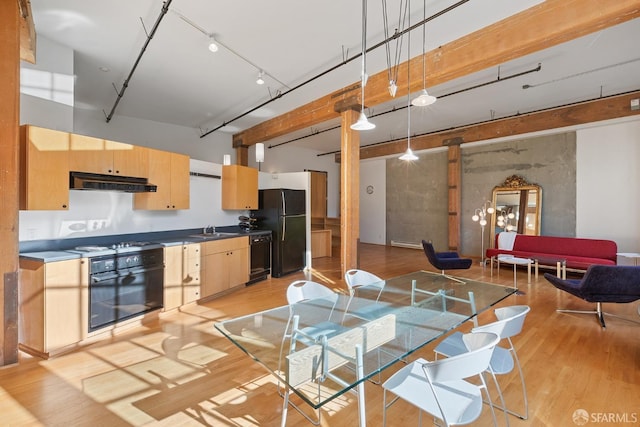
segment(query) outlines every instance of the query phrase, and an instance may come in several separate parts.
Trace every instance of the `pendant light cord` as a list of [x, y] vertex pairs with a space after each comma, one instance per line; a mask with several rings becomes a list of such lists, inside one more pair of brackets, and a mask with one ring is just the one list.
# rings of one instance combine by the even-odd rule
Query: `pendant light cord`
[[[407, 35], [407, 91], [407, 99], [408, 105], [407, 109], [408, 113], [408, 121], [407, 144], [407, 148], [410, 149], [410, 141], [411, 119], [411, 103], [410, 80], [410, 65], [411, 53], [410, 49], [411, 43], [411, 35], [410, 30]], [[410, 0], [407, 0], [408, 7], [409, 11], [408, 26], [409, 28], [411, 26], [410, 21]]]
[[[402, 49], [402, 44], [403, 40], [402, 33], [399, 33], [397, 29], [392, 38], [389, 35], [389, 30], [387, 4], [387, 0], [382, 0], [383, 18], [385, 41], [385, 47], [387, 60], [388, 74], [388, 79], [390, 83], [392, 81], [397, 83], [398, 77], [398, 72]], [[405, 28], [405, 23], [407, 19], [407, 4], [402, 0], [400, 2], [397, 28]], [[391, 55], [389, 43], [394, 38], [396, 39], [396, 43], [393, 62], [393, 66], [391, 60]]]
[[422, 37], [423, 35], [422, 42], [422, 52], [423, 72], [423, 89], [426, 90], [426, 53], [425, 55], [426, 47], [426, 0], [423, 0], [423, 18]]
[[363, 0], [362, 3], [362, 69], [361, 80], [362, 90], [363, 96], [362, 103], [364, 106], [364, 87], [367, 81], [366, 70], [366, 43], [367, 21], [367, 0]]

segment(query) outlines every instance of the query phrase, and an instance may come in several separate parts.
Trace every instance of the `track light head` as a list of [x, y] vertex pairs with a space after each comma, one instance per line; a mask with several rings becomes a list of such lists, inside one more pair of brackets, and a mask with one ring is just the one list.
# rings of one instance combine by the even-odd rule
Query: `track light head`
[[259, 85], [263, 85], [265, 82], [263, 78], [263, 72], [264, 71], [260, 70], [256, 82]]
[[208, 49], [212, 52], [217, 52], [219, 48], [213, 36], [210, 36], [209, 39]]

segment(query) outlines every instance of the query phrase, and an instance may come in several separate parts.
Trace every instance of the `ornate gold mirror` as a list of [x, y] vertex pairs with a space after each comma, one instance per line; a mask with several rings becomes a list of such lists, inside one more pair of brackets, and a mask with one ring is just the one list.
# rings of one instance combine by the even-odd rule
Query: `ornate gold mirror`
[[535, 235], [540, 235], [541, 211], [542, 189], [539, 185], [529, 183], [523, 178], [517, 175], [512, 175], [507, 178], [504, 183], [494, 188], [492, 206], [496, 209], [492, 216], [492, 229], [495, 234], [504, 231], [514, 231], [520, 234]]

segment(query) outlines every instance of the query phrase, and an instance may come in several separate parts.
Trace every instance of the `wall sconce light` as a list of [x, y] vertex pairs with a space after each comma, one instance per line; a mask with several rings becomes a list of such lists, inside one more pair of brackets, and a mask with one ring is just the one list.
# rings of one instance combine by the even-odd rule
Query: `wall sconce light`
[[262, 143], [256, 143], [255, 146], [255, 150], [256, 162], [258, 163], [259, 169], [260, 171], [261, 167], [261, 163], [264, 162], [264, 144]]
[[231, 159], [229, 154], [224, 154], [223, 157], [223, 165], [227, 166], [231, 164]]
[[479, 223], [481, 227], [481, 259], [480, 263], [484, 266], [485, 262], [484, 240], [484, 230], [487, 223], [487, 216], [494, 213], [495, 209], [491, 206], [491, 202], [486, 201], [481, 208], [476, 208], [473, 217], [472, 215], [472, 220]]

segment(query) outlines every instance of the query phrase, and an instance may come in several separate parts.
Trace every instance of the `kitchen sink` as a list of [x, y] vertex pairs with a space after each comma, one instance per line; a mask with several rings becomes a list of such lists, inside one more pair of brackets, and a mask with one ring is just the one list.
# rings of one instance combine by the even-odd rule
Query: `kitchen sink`
[[239, 234], [237, 233], [218, 232], [214, 232], [212, 233], [206, 233], [194, 234], [187, 236], [190, 237], [205, 239], [212, 239], [222, 237], [236, 236]]

